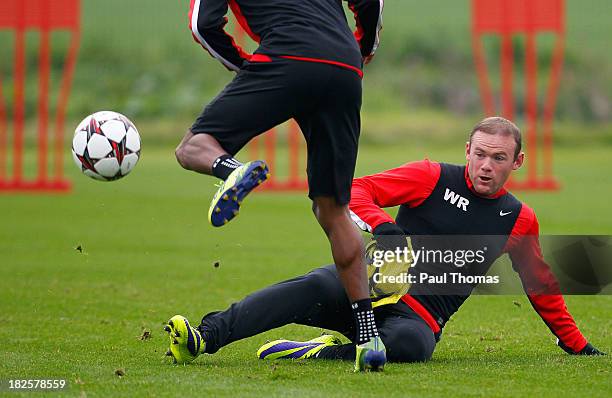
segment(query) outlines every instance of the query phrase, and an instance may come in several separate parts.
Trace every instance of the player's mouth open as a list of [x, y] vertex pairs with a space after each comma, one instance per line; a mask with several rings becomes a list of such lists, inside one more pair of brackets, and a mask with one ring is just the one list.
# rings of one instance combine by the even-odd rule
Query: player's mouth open
[[486, 176], [479, 176], [479, 180], [483, 183], [485, 183], [485, 184], [490, 182], [491, 180], [492, 182], [492, 177]]

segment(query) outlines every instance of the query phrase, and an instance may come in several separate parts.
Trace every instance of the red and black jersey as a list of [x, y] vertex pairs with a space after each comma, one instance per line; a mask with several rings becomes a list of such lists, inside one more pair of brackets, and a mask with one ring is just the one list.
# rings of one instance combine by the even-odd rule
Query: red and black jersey
[[[426, 235], [479, 235], [489, 249], [486, 260], [481, 271], [485, 272], [495, 259], [505, 253], [509, 254], [514, 270], [518, 272], [524, 288], [532, 305], [553, 333], [567, 346], [576, 352], [581, 351], [587, 343], [567, 309], [556, 280], [542, 256], [538, 238], [539, 228], [534, 211], [504, 189], [489, 197], [482, 197], [475, 193], [465, 167], [426, 161], [410, 163], [382, 173], [355, 179], [352, 187], [350, 207], [353, 218], [362, 229], [372, 232], [379, 225], [389, 222], [396, 223], [407, 234], [411, 236], [413, 247], [421, 244], [418, 237]], [[401, 299], [421, 316], [437, 333], [470, 294], [444, 295], [437, 295], [428, 285], [412, 285], [408, 294]], [[394, 221], [382, 208], [400, 205], [397, 217]]]
[[[198, 42], [230, 70], [238, 71], [245, 61], [263, 61], [275, 56], [307, 61], [328, 63], [346, 67], [360, 72], [363, 58], [373, 55], [378, 46], [382, 22], [383, 0], [345, 0], [355, 15], [357, 29], [354, 35], [350, 29], [340, 0], [191, 0], [190, 13], [190, 27], [194, 38]], [[254, 56], [244, 52], [224, 29], [227, 22], [226, 16], [229, 6], [241, 26], [259, 46]]]

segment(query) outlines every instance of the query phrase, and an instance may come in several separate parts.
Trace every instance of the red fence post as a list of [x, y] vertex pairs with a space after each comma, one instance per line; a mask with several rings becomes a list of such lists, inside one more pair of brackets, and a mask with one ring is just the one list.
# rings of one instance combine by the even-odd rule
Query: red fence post
[[[80, 0], [1, 0], [0, 5], [0, 30], [8, 30], [15, 33], [14, 74], [13, 83], [14, 87], [12, 122], [13, 132], [13, 163], [11, 175], [7, 174], [8, 131], [6, 99], [3, 94], [0, 75], [0, 192], [39, 191], [66, 191], [70, 189], [70, 183], [63, 176], [63, 133], [65, 112], [78, 51], [80, 36]], [[25, 49], [26, 43], [25, 33], [30, 30], [38, 31], [40, 35], [40, 44], [37, 74], [39, 91], [37, 102], [37, 128], [38, 132], [36, 136], [38, 164], [36, 178], [30, 181], [24, 177], [25, 123], [26, 111], [25, 107], [26, 59]], [[53, 177], [49, 176], [47, 169], [49, 149], [49, 120], [52, 113], [50, 108], [49, 93], [51, 70], [51, 32], [62, 30], [70, 32], [70, 42], [64, 65], [55, 115], [55, 124], [53, 152], [54, 166]]]
[[[488, 115], [494, 115], [496, 108], [483, 46], [483, 37], [488, 36], [501, 37], [500, 73], [501, 83], [501, 112], [503, 116], [513, 120], [516, 114], [515, 105], [513, 69], [515, 62], [515, 55], [512, 41], [515, 36], [525, 37], [525, 100], [526, 132], [525, 149], [528, 155], [526, 163], [527, 175], [523, 181], [510, 180], [509, 187], [516, 189], [554, 190], [559, 188], [552, 171], [553, 136], [552, 127], [558, 87], [562, 69], [565, 32], [565, 15], [564, 0], [472, 0], [472, 42], [475, 64], [484, 111]], [[549, 82], [542, 115], [538, 111], [538, 64], [536, 38], [538, 33], [553, 33], [556, 37]], [[539, 133], [538, 124], [542, 118], [542, 147], [538, 140]], [[539, 153], [543, 153], [543, 167], [540, 173]]]

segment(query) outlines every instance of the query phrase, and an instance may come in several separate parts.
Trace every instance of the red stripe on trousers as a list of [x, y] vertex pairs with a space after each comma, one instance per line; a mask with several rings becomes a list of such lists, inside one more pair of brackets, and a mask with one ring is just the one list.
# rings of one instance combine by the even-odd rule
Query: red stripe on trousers
[[418, 301], [408, 294], [405, 295], [400, 299], [405, 303], [416, 313], [425, 321], [435, 334], [440, 332], [440, 327], [429, 312], [421, 305]]

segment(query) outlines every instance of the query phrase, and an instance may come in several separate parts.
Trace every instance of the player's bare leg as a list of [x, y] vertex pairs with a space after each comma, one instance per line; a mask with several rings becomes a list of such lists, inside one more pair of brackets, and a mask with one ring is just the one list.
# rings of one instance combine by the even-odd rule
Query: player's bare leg
[[347, 205], [338, 205], [334, 197], [316, 197], [313, 202], [313, 211], [330, 242], [333, 256], [339, 275], [350, 301], [354, 302], [363, 299], [369, 299], [369, 293], [366, 270], [364, 259], [365, 255], [361, 236], [359, 231], [350, 218]]
[[333, 258], [341, 281], [345, 289], [352, 306], [356, 327], [357, 356], [355, 370], [382, 370], [386, 360], [384, 346], [378, 335], [371, 304], [367, 279], [364, 249], [362, 239], [359, 231], [351, 219], [349, 213], [348, 205], [339, 205], [334, 197], [316, 197], [313, 201], [313, 210], [317, 219], [325, 232], [330, 242]]
[[207, 134], [194, 134], [189, 130], [175, 150], [175, 154], [178, 162], [185, 169], [208, 175], [213, 175], [212, 166], [216, 159], [224, 155], [228, 155], [215, 138]]
[[212, 200], [208, 214], [209, 220], [213, 226], [222, 226], [237, 215], [243, 199], [256, 187], [268, 178], [268, 168], [265, 162], [259, 160], [242, 164], [227, 153], [216, 139], [210, 135], [200, 133], [196, 135], [189, 130], [176, 149], [175, 154], [179, 163], [183, 168], [204, 174], [213, 175], [223, 180]]

